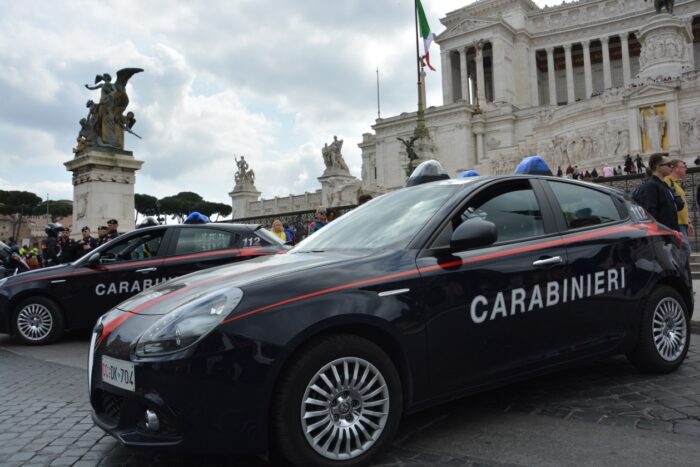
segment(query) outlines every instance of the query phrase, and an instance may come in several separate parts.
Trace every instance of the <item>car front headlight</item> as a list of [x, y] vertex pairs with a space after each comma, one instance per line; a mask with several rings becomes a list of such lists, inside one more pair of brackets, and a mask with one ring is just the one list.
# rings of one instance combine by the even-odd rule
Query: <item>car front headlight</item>
[[239, 303], [243, 296], [243, 291], [235, 287], [224, 291], [209, 292], [185, 304], [163, 316], [150, 326], [139, 338], [135, 352], [138, 357], [145, 357], [163, 355], [182, 350], [194, 344], [220, 324]]

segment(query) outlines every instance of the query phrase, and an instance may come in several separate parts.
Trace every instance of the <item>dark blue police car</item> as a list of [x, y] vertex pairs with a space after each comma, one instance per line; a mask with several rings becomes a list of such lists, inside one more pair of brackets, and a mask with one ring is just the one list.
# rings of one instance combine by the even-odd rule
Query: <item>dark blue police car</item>
[[95, 423], [127, 446], [277, 454], [298, 465], [355, 465], [366, 463], [392, 439], [402, 414], [472, 393], [608, 355], [625, 354], [641, 371], [672, 372], [684, 361], [689, 343], [689, 322], [693, 307], [692, 281], [679, 234], [652, 220], [645, 211], [612, 188], [550, 177], [517, 175], [440, 181], [388, 193], [337, 219], [284, 255], [274, 255], [185, 276], [136, 295], [102, 317], [95, 328], [90, 349], [89, 388]]
[[173, 225], [142, 228], [120, 236], [72, 263], [27, 272], [0, 279], [0, 332], [14, 334], [27, 344], [47, 344], [61, 337], [65, 329], [92, 328], [98, 317], [128, 297], [173, 278], [206, 268], [281, 252], [288, 249], [268, 231], [258, 225], [226, 224], [200, 224], [196, 225]]

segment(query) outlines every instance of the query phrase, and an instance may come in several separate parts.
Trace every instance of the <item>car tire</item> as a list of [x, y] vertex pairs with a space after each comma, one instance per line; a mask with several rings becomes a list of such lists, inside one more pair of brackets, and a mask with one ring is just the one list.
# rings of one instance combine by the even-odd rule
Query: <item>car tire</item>
[[689, 315], [685, 301], [675, 289], [667, 286], [662, 286], [655, 289], [650, 296], [643, 313], [640, 329], [640, 333], [636, 347], [628, 356], [629, 360], [641, 371], [653, 373], [668, 373], [677, 369], [682, 363], [686, 356], [689, 347], [690, 337], [690, 328]]
[[63, 316], [57, 304], [49, 298], [43, 297], [31, 297], [20, 302], [13, 313], [12, 323], [14, 334], [24, 343], [30, 345], [43, 345], [51, 343], [63, 336], [64, 326]]
[[295, 356], [282, 375], [275, 394], [271, 417], [273, 457], [280, 457], [294, 465], [341, 466], [365, 465], [393, 439], [403, 410], [403, 401], [400, 377], [392, 361], [381, 348], [369, 340], [353, 335], [331, 335], [311, 343]]

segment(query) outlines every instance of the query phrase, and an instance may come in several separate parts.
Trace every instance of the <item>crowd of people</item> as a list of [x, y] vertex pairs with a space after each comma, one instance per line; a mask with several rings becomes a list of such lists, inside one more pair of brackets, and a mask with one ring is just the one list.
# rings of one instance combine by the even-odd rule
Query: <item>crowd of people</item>
[[[275, 235], [283, 242], [288, 245], [294, 245], [307, 236], [319, 230], [338, 217], [338, 211], [333, 208], [323, 206], [319, 206], [315, 211], [314, 216], [314, 220], [305, 228], [305, 232], [299, 232], [295, 226], [287, 223], [283, 223], [280, 219], [275, 219], [272, 224], [270, 230]], [[372, 199], [372, 196], [364, 194], [358, 197], [358, 206], [363, 204]]]
[[21, 272], [73, 262], [99, 246], [119, 236], [117, 219], [110, 219], [106, 224], [97, 228], [97, 237], [93, 237], [89, 226], [82, 227], [81, 232], [82, 237], [78, 240], [74, 240], [70, 237], [71, 229], [58, 223], [48, 224], [45, 229], [47, 238], [40, 242], [36, 241], [30, 246], [29, 242], [21, 245], [10, 243], [12, 254], [10, 260], [10, 267]]
[[609, 177], [627, 175], [643, 174], [646, 167], [641, 156], [637, 154], [634, 160], [628, 153], [625, 158], [623, 164], [616, 167], [612, 167], [606, 162], [599, 172], [595, 167], [590, 170], [580, 170], [577, 165], [572, 166], [571, 164], [564, 170], [558, 165], [556, 175], [560, 177], [565, 177], [571, 179], [585, 180], [594, 179], [601, 177]]

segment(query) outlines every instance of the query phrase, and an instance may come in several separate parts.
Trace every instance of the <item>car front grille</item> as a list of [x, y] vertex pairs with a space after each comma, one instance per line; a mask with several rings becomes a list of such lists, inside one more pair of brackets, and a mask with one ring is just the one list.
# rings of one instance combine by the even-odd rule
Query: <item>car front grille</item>
[[101, 390], [100, 389], [98, 397], [100, 410], [98, 412], [100, 415], [109, 419], [114, 423], [118, 423], [121, 414], [124, 398], [120, 396]]

